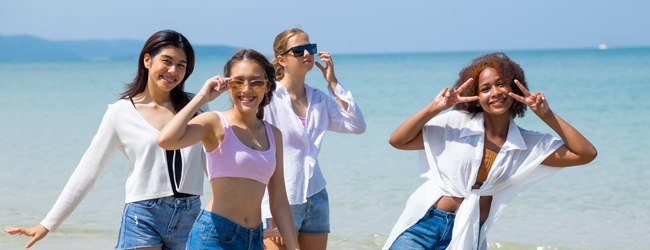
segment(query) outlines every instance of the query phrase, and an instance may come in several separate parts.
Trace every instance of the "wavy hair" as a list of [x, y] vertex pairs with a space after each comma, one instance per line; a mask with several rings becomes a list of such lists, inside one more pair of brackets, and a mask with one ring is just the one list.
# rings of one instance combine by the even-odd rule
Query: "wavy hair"
[[284, 67], [277, 62], [277, 57], [282, 53], [289, 49], [287, 46], [288, 40], [293, 37], [300, 35], [304, 35], [309, 40], [309, 36], [304, 31], [298, 28], [292, 28], [284, 31], [277, 35], [275, 39], [273, 44], [274, 58], [272, 62], [275, 69], [275, 76], [278, 81], [282, 80], [284, 77]]
[[264, 107], [270, 103], [272, 99], [273, 92], [276, 88], [276, 71], [274, 67], [268, 60], [265, 56], [256, 51], [251, 49], [242, 50], [237, 53], [225, 64], [224, 69], [224, 77], [230, 77], [232, 72], [231, 68], [237, 63], [245, 60], [250, 61], [256, 63], [264, 69], [269, 90], [265, 93], [263, 98], [260, 104], [259, 104], [256, 116], [259, 120], [264, 118]]

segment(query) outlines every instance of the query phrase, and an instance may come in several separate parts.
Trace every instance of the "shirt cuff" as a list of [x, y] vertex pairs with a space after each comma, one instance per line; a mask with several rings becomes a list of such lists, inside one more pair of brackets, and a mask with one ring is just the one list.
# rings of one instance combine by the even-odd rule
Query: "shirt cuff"
[[342, 100], [350, 104], [350, 103], [354, 102], [352, 95], [348, 90], [344, 88], [340, 82], [337, 82], [337, 83], [336, 87], [334, 91], [332, 90], [330, 85], [328, 83], [327, 87], [329, 94], [332, 99], [336, 100], [336, 96], [337, 96]]

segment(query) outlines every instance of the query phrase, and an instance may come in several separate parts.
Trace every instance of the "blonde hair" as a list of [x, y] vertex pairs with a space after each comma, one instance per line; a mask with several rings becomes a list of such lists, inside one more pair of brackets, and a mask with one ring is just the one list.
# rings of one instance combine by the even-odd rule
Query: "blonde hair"
[[272, 63], [275, 69], [275, 76], [278, 81], [282, 80], [284, 76], [284, 67], [278, 63], [277, 57], [288, 49], [287, 46], [288, 40], [293, 37], [300, 35], [304, 35], [308, 39], [309, 39], [308, 35], [302, 30], [298, 28], [292, 28], [284, 31], [277, 35], [275, 39], [273, 44], [274, 56]]

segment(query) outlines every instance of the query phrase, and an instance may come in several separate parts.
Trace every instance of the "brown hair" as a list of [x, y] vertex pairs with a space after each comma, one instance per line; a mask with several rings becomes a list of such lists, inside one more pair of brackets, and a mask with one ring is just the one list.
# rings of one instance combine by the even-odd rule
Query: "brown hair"
[[[528, 90], [523, 69], [518, 64], [513, 61], [502, 52], [497, 52], [480, 56], [472, 60], [471, 64], [460, 71], [459, 78], [454, 85], [454, 89], [458, 89], [466, 81], [470, 78], [474, 79], [466, 89], [461, 94], [461, 96], [478, 96], [478, 87], [479, 75], [487, 68], [494, 68], [503, 81], [510, 84], [513, 93], [518, 95], [523, 96], [523, 92], [519, 88], [514, 82], [515, 78]], [[458, 103], [452, 109], [465, 111], [474, 115], [484, 111], [477, 101]], [[515, 118], [516, 116], [523, 117], [527, 108], [525, 104], [515, 100], [510, 108], [511, 117]]]
[[282, 53], [289, 49], [287, 45], [288, 40], [292, 37], [300, 35], [304, 35], [308, 39], [309, 39], [308, 35], [302, 30], [298, 28], [293, 28], [284, 31], [277, 35], [275, 39], [273, 44], [274, 56], [272, 63], [275, 69], [275, 76], [278, 81], [282, 80], [284, 76], [284, 69], [282, 65], [281, 66], [277, 60], [277, 57]]
[[264, 69], [266, 77], [267, 83], [270, 87], [268, 91], [264, 95], [264, 97], [258, 107], [256, 115], [257, 119], [263, 119], [264, 115], [264, 107], [270, 103], [276, 86], [276, 82], [275, 71], [274, 66], [269, 62], [265, 56], [254, 50], [250, 49], [246, 50], [242, 50], [237, 53], [225, 64], [224, 69], [224, 77], [231, 77], [231, 68], [237, 63], [241, 61], [247, 60], [256, 63]]
[[148, 80], [148, 70], [144, 64], [144, 60], [145, 54], [149, 54], [151, 58], [155, 57], [165, 46], [173, 46], [181, 49], [185, 52], [187, 61], [186, 72], [180, 84], [178, 85], [170, 91], [170, 98], [175, 111], [178, 112], [188, 103], [190, 99], [188, 95], [184, 90], [184, 84], [187, 78], [192, 74], [194, 66], [195, 60], [194, 50], [189, 42], [181, 33], [171, 30], [163, 30], [155, 33], [146, 41], [138, 60], [138, 70], [135, 79], [130, 83], [126, 84], [126, 89], [121, 95], [120, 99], [124, 99], [131, 98], [145, 91]]

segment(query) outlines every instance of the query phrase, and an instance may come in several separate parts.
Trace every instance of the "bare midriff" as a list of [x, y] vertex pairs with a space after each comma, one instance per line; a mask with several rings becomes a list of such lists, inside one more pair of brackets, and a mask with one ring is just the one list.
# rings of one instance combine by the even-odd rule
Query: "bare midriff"
[[261, 204], [266, 186], [262, 183], [251, 179], [231, 177], [219, 177], [210, 180], [212, 195], [210, 202], [206, 205], [205, 210], [215, 213], [228, 219], [244, 227], [251, 229], [258, 227], [262, 224], [261, 213]]
[[[433, 207], [446, 212], [457, 213], [459, 206], [463, 202], [464, 198], [458, 197], [443, 196], [433, 204]], [[481, 196], [479, 201], [480, 209], [480, 221], [486, 221], [489, 215], [492, 200], [492, 196]]]

